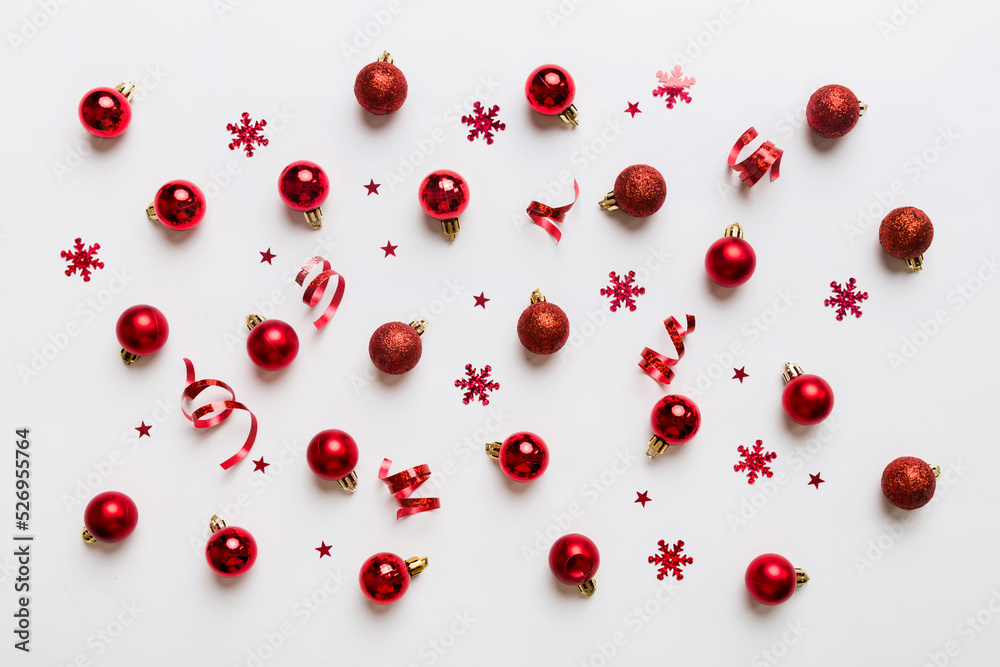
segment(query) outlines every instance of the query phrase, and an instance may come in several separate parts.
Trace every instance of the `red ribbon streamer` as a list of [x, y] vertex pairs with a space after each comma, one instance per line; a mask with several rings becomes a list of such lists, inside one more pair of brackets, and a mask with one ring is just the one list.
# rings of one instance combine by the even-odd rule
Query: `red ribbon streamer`
[[[219, 380], [210, 379], [196, 380], [193, 364], [189, 359], [185, 358], [186, 376], [187, 385], [182, 394], [182, 413], [198, 429], [207, 429], [219, 424], [226, 420], [234, 410], [242, 410], [250, 413], [251, 423], [250, 430], [246, 440], [240, 450], [227, 460], [220, 464], [223, 469], [227, 470], [247, 456], [255, 441], [257, 430], [257, 421], [255, 415], [243, 404], [235, 400], [235, 393], [229, 385]], [[188, 413], [184, 406], [184, 399], [193, 401], [202, 391], [213, 386], [219, 387], [230, 393], [232, 400], [215, 401], [199, 407], [192, 413]]]
[[641, 352], [642, 359], [638, 365], [648, 375], [661, 384], [670, 384], [675, 374], [670, 367], [676, 365], [684, 355], [685, 349], [683, 337], [694, 331], [696, 326], [695, 317], [691, 315], [686, 315], [687, 329], [682, 329], [675, 317], [672, 316], [663, 321], [677, 354], [676, 360], [669, 358], [647, 347]]
[[779, 149], [770, 141], [765, 141], [747, 158], [737, 164], [736, 160], [741, 150], [758, 136], [756, 129], [751, 126], [736, 142], [728, 157], [728, 165], [736, 171], [740, 172], [739, 177], [749, 187], [753, 187], [770, 169], [771, 173], [770, 181], [775, 181], [780, 175], [780, 164], [783, 151]]
[[313, 324], [318, 329], [322, 329], [332, 318], [336, 312], [342, 300], [345, 289], [345, 280], [343, 276], [333, 270], [330, 262], [319, 256], [314, 256], [302, 268], [294, 281], [302, 287], [305, 279], [313, 267], [320, 263], [324, 264], [323, 269], [307, 286], [303, 295], [303, 302], [311, 308], [316, 306], [322, 298], [330, 280], [334, 275], [338, 279], [336, 288], [330, 304], [325, 311]]
[[428, 479], [431, 473], [427, 464], [422, 464], [387, 477], [392, 461], [388, 459], [384, 459], [378, 474], [379, 479], [385, 482], [401, 507], [397, 511], [397, 520], [410, 515], [440, 508], [440, 501], [437, 497], [416, 499], [406, 498]]
[[569, 204], [555, 208], [533, 200], [527, 209], [527, 213], [533, 222], [539, 226], [552, 236], [557, 244], [561, 240], [562, 233], [555, 223], [563, 223], [565, 215], [575, 204], [579, 198], [580, 190], [577, 182], [574, 178], [574, 200]]

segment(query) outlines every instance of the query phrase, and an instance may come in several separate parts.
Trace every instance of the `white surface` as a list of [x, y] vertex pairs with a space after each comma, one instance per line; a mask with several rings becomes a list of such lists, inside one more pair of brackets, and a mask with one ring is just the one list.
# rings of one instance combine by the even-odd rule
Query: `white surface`
[[[33, 654], [12, 650], [13, 558], [2, 559], [3, 664], [202, 665], [271, 665], [752, 664], [866, 665], [991, 664], [1000, 649], [1000, 581], [996, 519], [996, 279], [966, 300], [956, 290], [996, 271], [996, 4], [965, 2], [897, 3], [899, 30], [883, 36], [878, 21], [893, 21], [894, 3], [876, 2], [556, 3], [308, 3], [218, 2], [64, 4], [24, 45], [0, 48], [6, 103], [0, 263], [6, 288], [4, 431], [29, 425], [33, 444]], [[643, 345], [669, 350], [661, 319], [687, 313], [699, 318], [671, 391], [694, 395], [705, 415], [698, 439], [651, 462], [644, 458], [650, 406], [666, 392], [634, 367]], [[272, 463], [263, 478], [248, 460], [226, 473], [217, 464], [238, 449], [247, 428], [244, 414], [208, 432], [196, 432], [177, 410], [186, 355], [200, 376], [226, 380], [261, 421], [253, 456]], [[911, 274], [879, 250], [876, 221], [850, 237], [850, 225], [896, 181], [903, 191], [890, 206], [918, 205], [933, 218], [937, 233], [922, 273]], [[419, 367], [396, 383], [375, 378], [365, 347], [377, 324], [432, 312]], [[130, 78], [144, 86], [125, 137], [96, 151], [75, 117], [84, 91]], [[623, 167], [643, 161], [662, 170], [670, 191], [662, 211], [638, 227], [595, 206]], [[282, 375], [264, 377], [250, 365], [240, 342], [246, 313], [269, 308], [302, 336], [301, 357]], [[315, 431], [343, 427], [361, 443], [360, 489], [352, 496], [316, 484], [301, 450]], [[569, 313], [575, 335], [555, 359], [529, 364], [513, 331], [518, 316], [536, 286]], [[905, 517], [889, 510], [878, 488], [883, 465], [907, 453], [940, 463], [946, 473], [933, 504]], [[555, 583], [536, 539], [578, 530], [602, 549], [597, 595], [587, 600]], [[787, 359], [827, 378], [837, 394], [835, 413], [822, 428], [790, 428], [780, 408], [780, 367]], [[852, 134], [830, 146], [817, 146], [802, 119], [810, 92], [833, 81], [851, 86], [871, 107]], [[274, 188], [280, 168], [300, 157], [320, 162], [333, 180], [323, 230], [315, 233], [283, 206]], [[415, 203], [419, 178], [437, 166], [466, 175], [473, 193], [457, 242], [448, 244]], [[365, 557], [382, 549], [431, 559], [399, 604], [374, 610], [357, 590], [356, 573]], [[534, 66], [554, 60], [576, 78], [581, 125], [574, 130], [531, 114], [523, 100], [523, 80]], [[84, 502], [107, 488], [127, 491], [141, 509], [138, 531], [118, 548], [88, 547], [78, 538]], [[185, 177], [214, 192], [202, 227], [182, 238], [146, 222], [143, 210], [162, 182]], [[725, 298], [710, 290], [702, 266], [705, 249], [736, 219], [760, 258], [753, 281]], [[210, 573], [202, 554], [209, 516], [217, 512], [254, 532], [261, 554], [249, 575], [227, 583]], [[767, 550], [785, 554], [813, 578], [788, 604], [766, 611], [750, 603], [742, 582], [745, 564]], [[158, 355], [128, 369], [120, 363], [113, 327], [119, 312], [136, 303], [154, 303], [170, 318], [170, 342]], [[551, 444], [552, 464], [540, 481], [514, 490], [481, 448], [520, 429], [536, 430]], [[366, 117], [351, 94], [355, 74], [387, 48], [410, 82], [402, 111], [384, 120]], [[341, 313], [318, 334], [291, 276], [316, 251], [328, 257], [349, 282]], [[732, 143], [750, 124], [786, 151], [781, 178], [742, 192], [724, 160]], [[396, 522], [393, 502], [375, 474], [383, 456], [399, 468], [427, 461], [435, 474], [418, 495], [440, 495], [444, 509]], [[650, 95], [656, 75], [697, 39], [708, 45], [684, 69], [697, 79], [692, 102], [668, 111]], [[563, 173], [583, 189], [558, 247], [522, 213], [533, 197], [557, 205], [571, 200], [571, 186], [545, 189]], [[660, 539], [683, 540], [694, 561], [680, 583], [663, 589], [646, 559]], [[507, 128], [492, 145], [467, 142], [457, 118], [477, 99], [499, 106]], [[751, 487], [733, 470], [738, 446], [760, 438], [779, 455], [774, 480]], [[640, 270], [646, 291], [636, 312], [609, 313], [601, 289], [609, 271]], [[488, 407], [462, 404], [453, 382], [469, 364], [492, 364], [502, 386]], [[225, 127], [244, 111], [267, 120], [271, 144], [251, 158], [228, 150]], [[87, 283], [63, 276], [60, 254], [78, 236], [99, 244], [107, 267]], [[839, 322], [823, 303], [831, 282], [853, 277], [871, 294], [862, 319]], [[80, 330], [37, 376], [23, 383], [16, 371], [71, 323]], [[4, 535], [13, 530], [12, 446], [0, 458]], [[5, 2], [3, 32], [19, 32], [45, 2]], [[889, 356], [915, 335], [922, 348], [895, 369]], [[109, 646], [97, 633], [118, 633], [123, 604], [142, 610]], [[938, 310], [948, 319], [928, 341], [917, 334]], [[342, 50], [366, 27], [377, 35], [353, 55]], [[154, 424], [151, 439], [134, 440], [139, 421]], [[333, 558], [316, 559], [320, 540], [333, 544]], [[751, 374], [743, 385], [729, 379], [734, 365]], [[580, 512], [567, 528], [557, 525], [575, 503]], [[632, 500], [647, 488], [653, 501], [643, 510]], [[383, 184], [376, 198], [361, 187], [371, 178]], [[272, 268], [257, 261], [267, 247], [277, 254]], [[382, 259], [386, 239], [399, 246], [396, 258]], [[623, 108], [638, 99], [642, 113], [631, 120]], [[481, 290], [491, 299], [485, 310], [471, 307]], [[912, 160], [925, 152], [935, 162], [922, 170]], [[806, 483], [818, 471], [827, 482], [817, 491]]]

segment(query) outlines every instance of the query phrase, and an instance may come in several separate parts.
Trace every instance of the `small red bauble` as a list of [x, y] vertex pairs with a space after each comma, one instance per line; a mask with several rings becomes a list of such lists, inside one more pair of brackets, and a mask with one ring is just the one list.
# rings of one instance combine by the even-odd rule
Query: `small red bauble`
[[696, 435], [700, 427], [701, 412], [693, 400], [681, 395], [668, 395], [659, 400], [654, 407], [650, 417], [652, 429], [654, 433], [648, 444], [647, 456], [652, 459], [661, 453], [670, 445], [682, 445]]
[[929, 217], [920, 209], [908, 206], [892, 210], [882, 221], [879, 232], [879, 242], [885, 252], [898, 259], [904, 260], [912, 271], [922, 270], [923, 254], [931, 245], [934, 233], [933, 226]]
[[205, 197], [201, 190], [194, 184], [185, 180], [173, 180], [162, 186], [157, 192], [153, 203], [146, 208], [147, 215], [151, 221], [159, 222], [169, 229], [180, 231], [192, 228], [199, 224], [204, 217], [207, 205]]
[[804, 374], [801, 368], [795, 364], [786, 363], [783, 378], [786, 384], [782, 394], [782, 404], [785, 411], [792, 420], [802, 425], [815, 425], [826, 419], [832, 411], [834, 403], [834, 397], [831, 386], [822, 378], [816, 375]]
[[915, 457], [900, 457], [889, 463], [884, 470], [881, 479], [881, 486], [883, 493], [890, 503], [901, 509], [912, 510], [922, 507], [931, 501], [936, 489], [936, 479], [940, 474], [940, 468]]
[[411, 578], [424, 570], [429, 562], [427, 558], [412, 558], [405, 560], [394, 554], [386, 552], [382, 552], [374, 555], [367, 559], [361, 569], [359, 577], [360, 586], [365, 596], [370, 600], [378, 604], [388, 604], [397, 600], [405, 594], [408, 589]]
[[731, 287], [742, 285], [752, 277], [756, 264], [756, 254], [750, 244], [743, 239], [743, 230], [737, 222], [727, 228], [724, 237], [718, 240], [710, 246], [705, 258], [705, 267], [710, 279], [720, 286]]
[[356, 489], [357, 475], [354, 471], [359, 457], [359, 451], [356, 442], [350, 435], [343, 431], [335, 429], [330, 429], [319, 432], [311, 439], [307, 447], [306, 456], [309, 467], [318, 477], [328, 480], [337, 480], [343, 489], [352, 492]]
[[257, 555], [257, 543], [251, 534], [243, 528], [235, 527], [227, 527], [226, 522], [217, 516], [213, 516], [210, 522], [210, 527], [213, 533], [210, 537], [206, 546], [206, 558], [211, 568], [217, 573], [225, 577], [236, 577], [248, 571], [255, 562]]
[[431, 217], [441, 221], [443, 233], [453, 241], [460, 230], [458, 217], [468, 206], [470, 194], [469, 186], [463, 177], [453, 171], [447, 170], [438, 170], [427, 175], [421, 183], [418, 193], [418, 198], [421, 206], [425, 213]]
[[529, 75], [525, 87], [525, 94], [530, 107], [535, 111], [544, 115], [558, 115], [563, 122], [578, 125], [578, 112], [573, 104], [576, 88], [574, 80], [566, 70], [559, 66], [550, 64], [538, 67]]
[[600, 554], [594, 542], [584, 535], [578, 534], [569, 534], [560, 538], [552, 545], [549, 555], [549, 566], [556, 579], [564, 584], [577, 586], [583, 594], [589, 597], [593, 595], [596, 589], [596, 583], [594, 579], [600, 563]]
[[376, 329], [369, 342], [369, 354], [374, 365], [382, 372], [393, 375], [403, 374], [415, 367], [421, 357], [422, 351], [421, 337], [427, 324], [426, 320], [417, 320], [408, 325], [401, 322], [389, 322]]
[[132, 114], [130, 103], [134, 92], [135, 82], [117, 84], [116, 88], [98, 87], [85, 94], [80, 103], [78, 111], [80, 120], [86, 130], [97, 137], [106, 138], [117, 137], [125, 132], [131, 120]]
[[517, 334], [522, 345], [530, 352], [541, 355], [548, 355], [556, 352], [564, 346], [568, 339], [570, 331], [570, 325], [569, 320], [564, 311], [556, 305], [548, 302], [542, 293], [537, 289], [531, 294], [530, 305], [522, 312], [517, 325]]
[[116, 325], [116, 333], [118, 341], [122, 348], [121, 357], [126, 365], [130, 364], [141, 356], [147, 355], [157, 351], [166, 343], [169, 333], [169, 328], [166, 318], [160, 310], [148, 305], [136, 305], [125, 310], [118, 319]]
[[867, 108], [850, 89], [840, 85], [828, 85], [820, 88], [812, 94], [808, 102], [806, 112], [807, 123], [814, 132], [826, 138], [837, 138], [846, 135], [856, 124]]
[[329, 180], [323, 169], [318, 165], [310, 161], [300, 160], [288, 165], [279, 176], [279, 193], [284, 203], [294, 210], [303, 212], [307, 221], [314, 230], [322, 227], [322, 211], [321, 206], [329, 195]]
[[358, 74], [355, 81], [354, 90], [358, 103], [369, 113], [380, 115], [390, 114], [398, 110], [406, 100], [408, 88], [406, 79], [401, 70], [393, 64], [393, 60], [387, 51], [383, 53], [376, 62], [366, 65]]
[[614, 187], [599, 204], [601, 209], [610, 211], [621, 210], [629, 216], [643, 218], [653, 215], [663, 206], [667, 192], [666, 182], [659, 171], [648, 165], [640, 164], [628, 167], [618, 175]]
[[797, 588], [804, 585], [810, 579], [804, 570], [794, 568], [791, 562], [782, 556], [774, 553], [769, 553], [758, 556], [748, 565], [745, 576], [745, 584], [750, 595], [757, 601], [766, 605], [776, 605], [787, 601], [793, 594]]
[[280, 320], [266, 320], [256, 314], [252, 314], [245, 320], [250, 331], [246, 343], [246, 349], [251, 361], [259, 367], [266, 370], [280, 370], [291, 364], [298, 354], [299, 346], [298, 336], [291, 326]]
[[528, 482], [540, 476], [547, 469], [549, 452], [545, 442], [536, 434], [529, 432], [518, 432], [507, 438], [503, 443], [495, 442], [486, 445], [486, 451], [492, 457], [498, 460], [503, 473], [512, 480], [519, 482]]
[[114, 543], [124, 540], [135, 530], [138, 520], [138, 512], [136, 504], [129, 496], [120, 492], [110, 491], [98, 494], [87, 504], [84, 514], [84, 520], [85, 528], [82, 532], [83, 539], [89, 543], [99, 542]]

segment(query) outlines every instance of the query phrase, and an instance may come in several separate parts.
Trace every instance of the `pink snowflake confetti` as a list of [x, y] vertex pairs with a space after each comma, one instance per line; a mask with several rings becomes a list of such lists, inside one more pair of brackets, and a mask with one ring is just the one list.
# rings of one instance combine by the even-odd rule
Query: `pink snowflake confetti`
[[482, 106], [480, 102], [475, 101], [472, 115], [467, 115], [462, 117], [461, 121], [472, 128], [467, 137], [470, 142], [478, 138], [484, 138], [488, 145], [494, 143], [494, 132], [503, 131], [506, 127], [505, 123], [501, 123], [496, 120], [496, 116], [499, 111], [499, 106], [495, 105], [487, 111]]
[[656, 564], [658, 567], [657, 579], [662, 580], [666, 577], [673, 575], [678, 581], [684, 578], [683, 571], [683, 567], [693, 563], [693, 558], [687, 555], [681, 555], [685, 543], [680, 539], [672, 548], [663, 540], [659, 540], [658, 545], [660, 554], [649, 556], [648, 561], [651, 564]]
[[741, 472], [746, 470], [749, 484], [754, 484], [756, 480], [760, 476], [771, 478], [773, 475], [769, 463], [775, 460], [777, 456], [775, 452], [768, 452], [763, 450], [762, 444], [762, 440], [757, 440], [752, 450], [741, 445], [738, 448], [740, 455], [744, 460], [739, 463], [734, 465], [734, 471]]
[[645, 293], [645, 288], [634, 284], [635, 276], [635, 272], [631, 271], [623, 277], [619, 277], [614, 271], [609, 273], [610, 282], [609, 286], [601, 289], [600, 294], [611, 299], [610, 311], [615, 313], [623, 303], [631, 311], [636, 311], [636, 306], [634, 297]]
[[255, 149], [255, 145], [264, 146], [268, 146], [269, 140], [263, 136], [262, 131], [266, 124], [266, 120], [257, 121], [251, 124], [249, 113], [245, 112], [241, 115], [241, 120], [239, 124], [228, 123], [226, 128], [230, 133], [234, 135], [234, 139], [229, 145], [230, 150], [234, 150], [242, 146], [245, 151], [247, 157], [252, 157]]
[[65, 272], [65, 276], [70, 276], [79, 272], [84, 282], [89, 282], [91, 278], [91, 270], [103, 269], [105, 265], [103, 262], [97, 259], [97, 252], [100, 248], [100, 244], [94, 244], [86, 248], [81, 238], [76, 238], [74, 247], [69, 250], [61, 251], [60, 256], [68, 261], [68, 267]]
[[826, 298], [823, 305], [836, 308], [837, 321], [842, 321], [848, 312], [858, 318], [862, 317], [862, 312], [860, 308], [860, 303], [868, 299], [868, 292], [858, 292], [856, 286], [856, 281], [853, 277], [843, 286], [835, 281], [829, 283], [835, 296], [830, 298]]
[[669, 74], [659, 70], [656, 75], [661, 85], [652, 91], [653, 96], [663, 96], [666, 102], [666, 106], [669, 110], [673, 108], [678, 99], [686, 103], [690, 103], [691, 99], [685, 89], [690, 87], [696, 83], [696, 80], [692, 77], [683, 76], [682, 67], [678, 64]]
[[484, 406], [489, 404], [489, 392], [500, 389], [500, 384], [491, 378], [492, 369], [490, 365], [483, 367], [480, 371], [476, 371], [471, 363], [465, 366], [466, 377], [455, 381], [455, 386], [466, 390], [463, 399], [464, 405], [478, 399]]

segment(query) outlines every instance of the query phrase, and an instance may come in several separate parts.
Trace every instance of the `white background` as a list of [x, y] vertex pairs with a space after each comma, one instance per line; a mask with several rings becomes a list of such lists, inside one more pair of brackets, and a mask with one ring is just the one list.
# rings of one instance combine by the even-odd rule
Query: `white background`
[[[445, 2], [49, 2], [11, 0], [3, 5], [3, 208], [0, 253], [5, 298], [3, 413], [8, 445], [0, 460], [3, 534], [13, 534], [13, 430], [28, 425], [32, 441], [32, 656], [12, 650], [13, 559], [2, 547], [3, 664], [432, 665], [775, 664], [986, 664], [1000, 651], [1000, 582], [996, 512], [996, 279], [996, 222], [996, 4], [851, 0], [834, 4], [767, 0], [701, 3]], [[653, 461], [645, 459], [649, 409], [666, 391], [635, 368], [642, 346], [670, 350], [662, 319], [687, 313], [699, 319], [671, 390], [695, 397], [704, 415], [697, 439]], [[178, 410], [186, 355], [202, 377], [225, 379], [261, 421], [253, 456], [272, 463], [263, 477], [248, 459], [226, 473], [218, 467], [244, 440], [245, 414], [207, 432], [195, 431]], [[431, 312], [421, 363], [399, 381], [375, 377], [365, 347], [378, 324]], [[122, 139], [95, 147], [75, 117], [84, 91], [130, 79], [140, 82], [132, 125]], [[567, 347], [550, 360], [527, 359], [515, 336], [516, 319], [536, 286], [569, 313], [574, 333]], [[242, 349], [243, 318], [261, 308], [295, 326], [303, 342], [297, 362], [279, 375], [257, 372]], [[346, 429], [360, 443], [359, 489], [351, 496], [317, 482], [303, 460], [306, 441], [325, 427]], [[780, 410], [781, 366], [787, 359], [827, 378], [837, 395], [833, 416], [821, 427], [793, 428]], [[670, 191], [663, 209], [643, 224], [597, 209], [620, 169], [649, 162], [664, 174]], [[417, 183], [432, 168], [452, 168], [467, 177], [473, 191], [458, 240], [449, 244], [416, 204]], [[919, 456], [945, 469], [933, 504], [906, 516], [889, 508], [878, 487], [882, 468], [900, 454]], [[380, 550], [431, 559], [404, 599], [386, 609], [367, 604], [355, 582], [362, 560]], [[936, 234], [920, 274], [881, 252], [876, 229], [886, 209], [917, 205], [933, 218]], [[871, 108], [850, 135], [836, 142], [816, 141], [802, 119], [810, 92], [827, 83], [848, 84]], [[597, 594], [588, 600], [555, 582], [545, 560], [551, 536], [577, 531], [592, 537], [602, 550]], [[227, 582], [210, 572], [203, 554], [208, 518], [218, 512], [255, 534], [261, 553], [249, 575]], [[284, 207], [274, 187], [281, 168], [297, 158], [317, 161], [333, 181], [321, 232]], [[578, 129], [530, 113], [521, 92], [528, 72], [547, 61], [563, 64], [577, 80]], [[85, 501], [109, 488], [130, 493], [142, 517], [134, 534], [117, 547], [87, 546], [79, 538]], [[351, 94], [355, 74], [387, 48], [410, 82], [406, 104], [391, 118], [369, 118]], [[788, 603], [768, 610], [751, 603], [742, 582], [747, 562], [768, 550], [782, 553], [813, 577]], [[160, 184], [189, 178], [211, 194], [206, 220], [193, 233], [171, 234], [145, 220], [144, 210]], [[531, 485], [513, 488], [481, 448], [522, 428], [542, 434], [552, 450], [549, 472]], [[170, 340], [160, 353], [127, 369], [120, 361], [113, 326], [122, 309], [151, 302], [170, 319]], [[349, 282], [342, 310], [318, 333], [291, 275], [316, 252], [328, 257]], [[703, 252], [736, 219], [759, 256], [753, 280], [731, 293], [709, 287]], [[750, 124], [786, 151], [780, 179], [745, 190], [724, 162], [732, 143]], [[443, 509], [396, 522], [394, 502], [375, 475], [383, 456], [400, 468], [427, 462], [435, 474], [417, 495], [439, 495]], [[573, 197], [559, 174], [583, 190], [558, 247], [523, 214], [532, 198], [559, 206]], [[664, 587], [647, 561], [659, 539], [683, 540], [694, 561], [680, 583]], [[686, 54], [693, 102], [668, 111], [652, 94], [656, 73]], [[773, 480], [750, 487], [733, 469], [738, 447], [758, 439], [778, 454]], [[225, 126], [245, 112], [267, 119], [271, 143], [250, 159], [229, 148]], [[492, 366], [501, 386], [488, 406], [464, 405], [454, 383], [467, 363]], [[65, 275], [59, 253], [77, 238], [100, 243], [105, 267], [87, 283]], [[831, 282], [852, 278], [871, 295], [862, 318], [839, 321], [823, 303]], [[477, 100], [502, 107], [496, 144], [469, 143], [457, 118]], [[642, 273], [638, 310], [610, 313], [600, 292], [609, 271]], [[143, 420], [154, 429], [139, 443], [134, 428]], [[742, 385], [730, 379], [735, 365], [751, 375]], [[332, 558], [317, 559], [320, 541], [333, 545]], [[369, 178], [383, 184], [378, 196], [365, 196]], [[636, 100], [643, 112], [631, 120], [622, 110]], [[632, 500], [646, 489], [653, 501], [643, 509]], [[258, 261], [267, 247], [277, 254], [272, 267]], [[484, 310], [472, 306], [481, 290], [491, 299]], [[817, 471], [826, 481], [817, 491], [806, 482]], [[387, 238], [398, 257], [382, 258]]]

